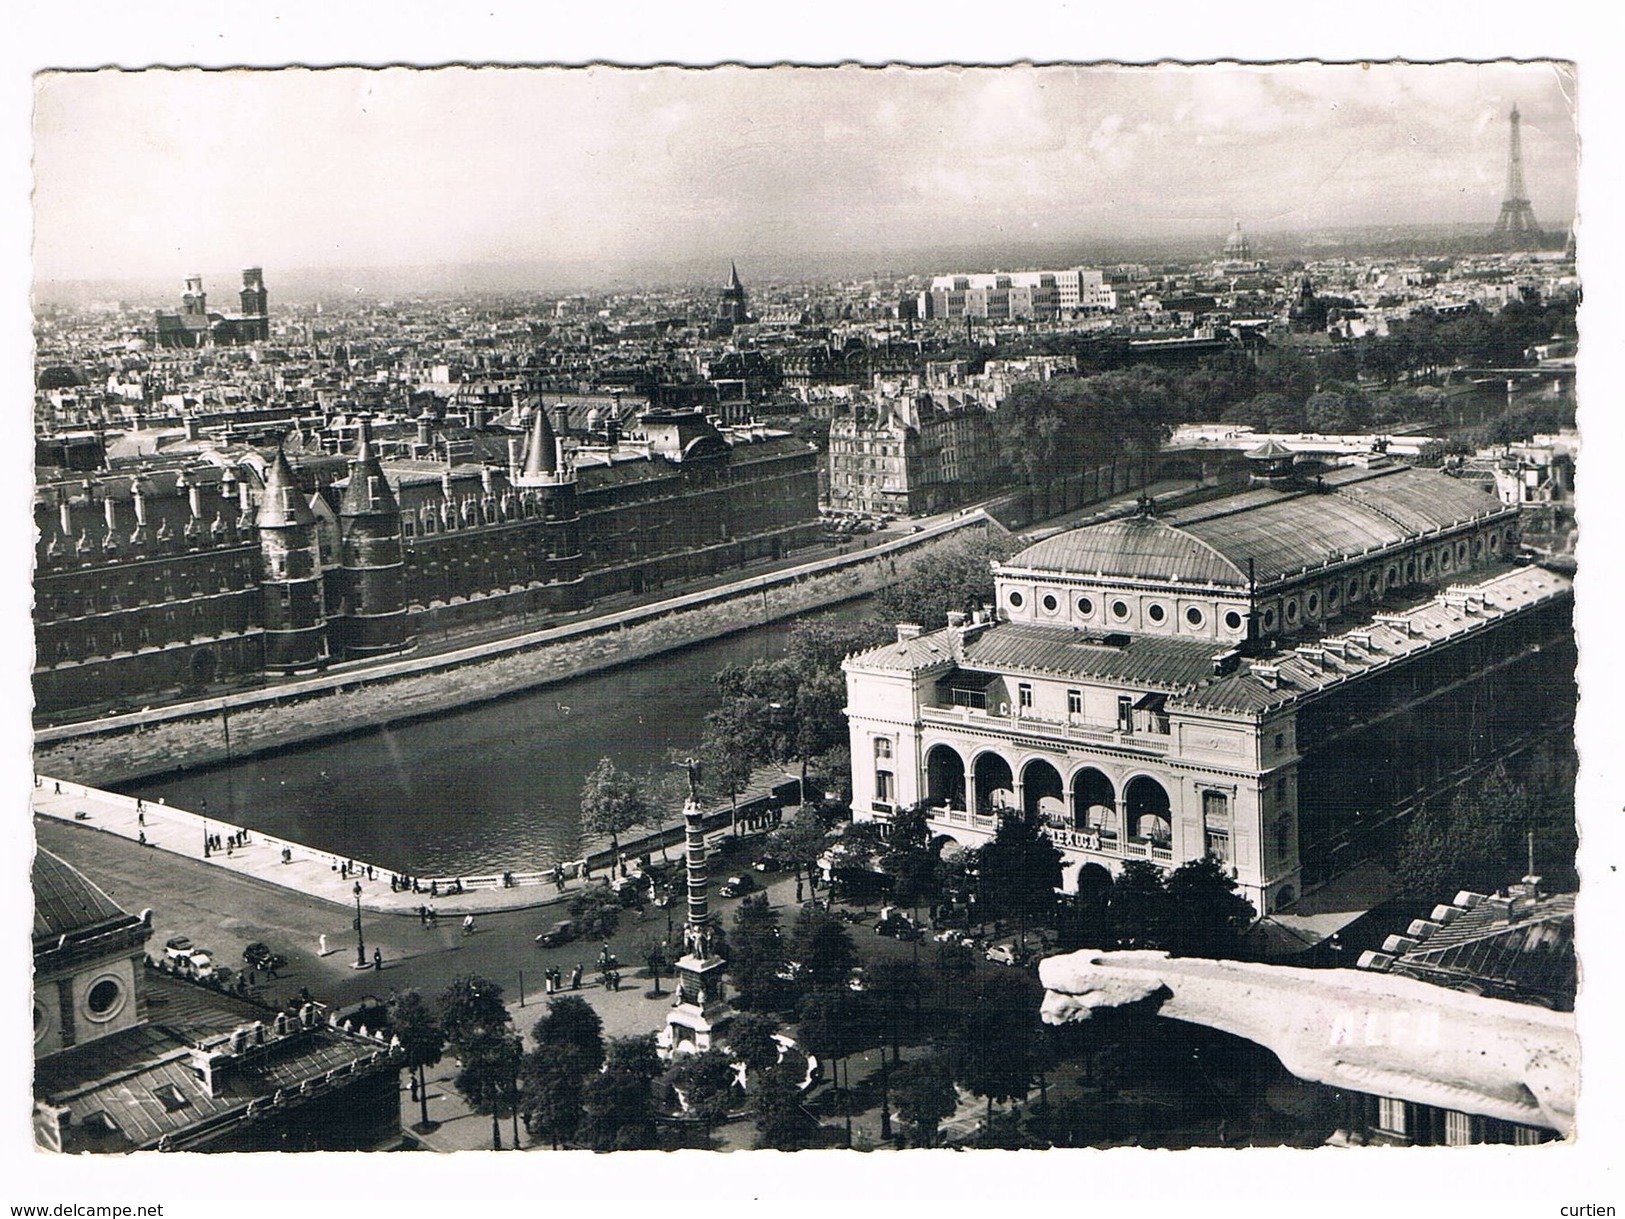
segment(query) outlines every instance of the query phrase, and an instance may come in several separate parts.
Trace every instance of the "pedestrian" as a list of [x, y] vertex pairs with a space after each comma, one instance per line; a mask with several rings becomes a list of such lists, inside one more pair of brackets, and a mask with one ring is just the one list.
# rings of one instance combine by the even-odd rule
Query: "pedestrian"
[[410, 1100], [414, 1103], [418, 1101], [418, 1085], [416, 1075], [414, 1074], [409, 1076], [410, 1082]]
[[138, 833], [138, 841], [140, 845], [146, 846], [147, 840], [143, 830]]
[[427, 926], [428, 919], [427, 906], [420, 904], [418, 911], [420, 919], [420, 926]]
[[54, 781], [54, 794], [61, 795], [61, 785], [60, 781]]
[[226, 854], [228, 855], [228, 859], [232, 855], [233, 851], [233, 845], [229, 842], [226, 849]]
[[549, 995], [555, 994], [555, 986], [553, 970], [549, 968], [544, 971], [544, 978], [545, 992]]
[[583, 971], [582, 963], [577, 962], [572, 972], [570, 985], [572, 990], [579, 990], [581, 983]]
[[138, 811], [138, 826], [144, 826], [145, 823], [144, 818], [144, 811]]
[[474, 929], [474, 917], [472, 913], [468, 913], [465, 917], [462, 924], [462, 932], [464, 936], [470, 935]]
[[803, 882], [798, 878], [796, 881], [796, 893], [795, 900], [798, 905], [802, 903], [804, 899], [803, 888]]
[[382, 967], [382, 960], [381, 949], [375, 947], [373, 956], [373, 960], [375, 971], [381, 971]]

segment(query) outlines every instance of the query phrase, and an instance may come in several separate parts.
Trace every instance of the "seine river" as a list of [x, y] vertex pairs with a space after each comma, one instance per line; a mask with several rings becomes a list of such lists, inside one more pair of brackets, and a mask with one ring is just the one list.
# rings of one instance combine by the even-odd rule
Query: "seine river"
[[[419, 876], [469, 874], [540, 866], [579, 856], [578, 802], [584, 778], [602, 756], [638, 774], [665, 765], [669, 748], [691, 749], [703, 731], [703, 715], [714, 703], [712, 675], [726, 664], [782, 655], [790, 622], [761, 627], [627, 666], [427, 719], [244, 760], [231, 766], [154, 778], [123, 789], [132, 794], [215, 815], [230, 822]], [[863, 599], [824, 611], [825, 617], [862, 618], [871, 604]]]

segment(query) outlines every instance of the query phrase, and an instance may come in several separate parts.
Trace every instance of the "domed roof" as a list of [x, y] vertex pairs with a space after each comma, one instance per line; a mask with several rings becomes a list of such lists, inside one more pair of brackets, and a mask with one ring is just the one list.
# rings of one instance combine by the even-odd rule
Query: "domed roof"
[[33, 933], [36, 940], [47, 939], [54, 940], [112, 922], [127, 920], [129, 915], [89, 880], [61, 859], [48, 851], [41, 849], [36, 852], [32, 867], [32, 885], [35, 902]]
[[1053, 536], [1025, 549], [1003, 566], [1006, 571], [1085, 576], [1246, 588], [1252, 575], [1261, 590], [1327, 563], [1396, 546], [1507, 510], [1478, 486], [1431, 471], [1398, 465], [1379, 469], [1344, 468], [1327, 472], [1313, 488], [1260, 487], [1156, 517], [1140, 516], [1105, 521]]
[[1197, 584], [1246, 587], [1246, 572], [1201, 539], [1156, 517], [1139, 516], [1109, 521], [1059, 534], [1028, 547], [1007, 562], [1010, 568], [1075, 575], [1097, 575], [1127, 579], [1164, 580], [1175, 578]]

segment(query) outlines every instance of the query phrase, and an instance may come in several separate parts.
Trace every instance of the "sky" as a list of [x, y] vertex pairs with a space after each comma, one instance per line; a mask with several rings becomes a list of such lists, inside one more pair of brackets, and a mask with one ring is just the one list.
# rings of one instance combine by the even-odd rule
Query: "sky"
[[1573, 65], [1499, 62], [1490, 64], [944, 68], [368, 69], [44, 73], [36, 78], [34, 125], [34, 267], [38, 280], [181, 276], [193, 270], [264, 265], [271, 281], [277, 268], [386, 267], [511, 261], [610, 268], [709, 258], [774, 259], [1005, 243], [1222, 236], [1238, 218], [1250, 233], [1388, 224], [1493, 223], [1505, 190], [1510, 107], [1521, 110], [1525, 175], [1536, 216], [1546, 228], [1566, 229], [1575, 209], [1578, 145]]

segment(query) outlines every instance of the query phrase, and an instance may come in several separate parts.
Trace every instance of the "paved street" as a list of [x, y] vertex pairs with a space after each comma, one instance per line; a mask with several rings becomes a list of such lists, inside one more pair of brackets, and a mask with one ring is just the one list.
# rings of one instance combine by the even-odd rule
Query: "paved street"
[[[627, 911], [609, 947], [622, 963], [622, 989], [611, 993], [598, 984], [593, 964], [603, 943], [583, 940], [554, 949], [537, 948], [533, 938], [554, 921], [555, 910], [539, 909], [480, 912], [473, 935], [463, 936], [459, 919], [442, 918], [437, 926], [424, 926], [413, 912], [366, 910], [361, 931], [367, 959], [380, 950], [385, 968], [357, 970], [352, 904], [312, 896], [262, 881], [251, 868], [217, 866], [170, 851], [147, 849], [100, 824], [37, 815], [34, 828], [40, 845], [67, 860], [133, 913], [151, 907], [155, 935], [148, 952], [157, 954], [168, 936], [185, 934], [222, 964], [238, 968], [246, 943], [260, 940], [289, 960], [274, 978], [259, 972], [252, 982], [255, 996], [276, 1005], [306, 987], [319, 1000], [338, 1007], [412, 988], [433, 996], [460, 975], [480, 974], [503, 985], [517, 1029], [526, 1036], [546, 1008], [543, 974], [554, 966], [568, 977], [577, 962], [584, 966], [582, 997], [600, 1014], [606, 1037], [637, 1035], [662, 1028], [670, 999], [671, 979], [662, 977], [663, 996], [649, 997], [651, 981], [641, 976], [643, 943], [666, 936], [665, 911]], [[438, 1128], [416, 1137], [433, 1150], [489, 1148], [490, 1119], [470, 1113], [450, 1085], [457, 1067], [449, 1057], [429, 1072], [430, 1116]], [[917, 946], [874, 935], [869, 925], [853, 926], [854, 941], [865, 958], [914, 955]], [[970, 1097], [943, 1127], [946, 1138], [975, 1134], [985, 1110], [985, 1103]], [[881, 1146], [879, 1103], [853, 1115], [854, 1147]], [[769, 877], [765, 891], [787, 925], [796, 911], [792, 876]], [[881, 1062], [877, 1050], [854, 1056], [847, 1068], [855, 1091]], [[717, 1131], [721, 1146], [749, 1147], [754, 1135], [748, 1121]], [[415, 1125], [421, 1116], [402, 1079], [403, 1129]], [[713, 898], [713, 911], [728, 925], [737, 901]], [[149, 805], [146, 830], [163, 832]], [[931, 962], [931, 946], [919, 945], [921, 963]], [[318, 954], [321, 935], [327, 936], [328, 956]], [[511, 1142], [511, 1125], [504, 1127], [504, 1147]], [[62, 800], [83, 802], [65, 791]]]

